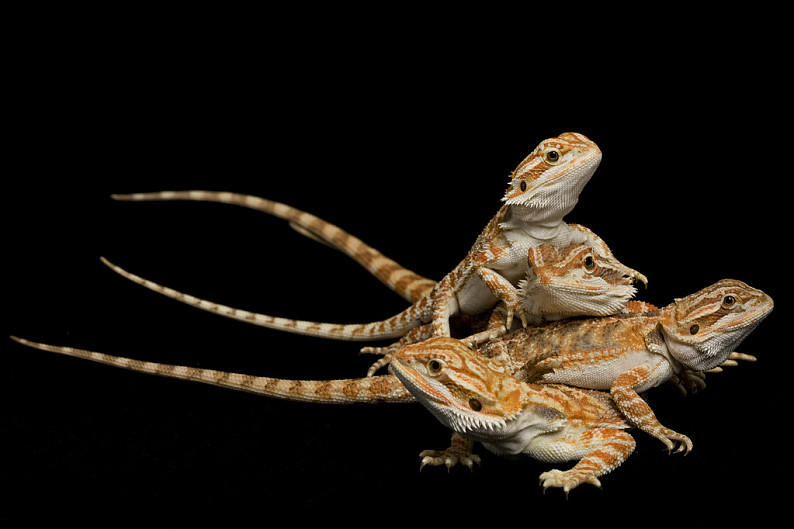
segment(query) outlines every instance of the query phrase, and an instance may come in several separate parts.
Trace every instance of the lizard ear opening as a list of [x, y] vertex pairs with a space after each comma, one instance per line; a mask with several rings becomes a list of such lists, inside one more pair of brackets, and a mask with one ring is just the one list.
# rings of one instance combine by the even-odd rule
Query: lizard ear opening
[[469, 406], [473, 411], [478, 412], [482, 410], [482, 404], [479, 400], [475, 398], [471, 398], [468, 402]]

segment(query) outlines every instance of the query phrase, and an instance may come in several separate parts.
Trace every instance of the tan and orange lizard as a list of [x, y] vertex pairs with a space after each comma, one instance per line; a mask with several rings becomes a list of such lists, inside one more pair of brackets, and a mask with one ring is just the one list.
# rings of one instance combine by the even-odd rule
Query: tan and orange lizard
[[[200, 300], [142, 279], [138, 282], [160, 292], [203, 309], [264, 326], [302, 334], [349, 340], [364, 340], [398, 338], [417, 327], [432, 322], [433, 335], [449, 336], [449, 317], [456, 314], [478, 314], [488, 310], [501, 301], [506, 308], [506, 323], [509, 328], [516, 313], [524, 324], [527, 320], [516, 285], [525, 276], [527, 269], [526, 255], [529, 248], [546, 242], [565, 247], [574, 243], [587, 243], [602, 255], [612, 257], [606, 244], [589, 230], [580, 226], [566, 224], [562, 219], [576, 204], [579, 194], [600, 163], [601, 152], [595, 144], [581, 134], [568, 133], [544, 141], [513, 171], [511, 184], [503, 198], [505, 204], [487, 226], [464, 259], [423, 297], [406, 310], [386, 320], [364, 324], [335, 324], [292, 320], [254, 313]], [[145, 194], [120, 196], [116, 198], [134, 200], [156, 199], [159, 197]], [[158, 194], [160, 199], [176, 199], [178, 195], [168, 192]], [[626, 268], [625, 274], [645, 280], [639, 272]], [[131, 278], [136, 276], [108, 263], [116, 271]], [[285, 211], [282, 216], [294, 221]]]
[[527, 382], [562, 383], [583, 388], [609, 390], [618, 407], [630, 422], [661, 441], [672, 451], [675, 441], [680, 443], [678, 450], [691, 450], [692, 442], [688, 437], [662, 426], [639, 393], [691, 372], [703, 372], [717, 367], [733, 358], [744, 358], [733, 351], [773, 309], [773, 301], [768, 295], [737, 280], [725, 279], [657, 310], [595, 318], [565, 320], [517, 330], [474, 347], [480, 354], [504, 362], [508, 373]]
[[504, 365], [481, 356], [457, 340], [440, 337], [427, 342], [407, 346], [393, 356], [390, 369], [420, 403], [424, 406], [443, 424], [454, 431], [452, 447], [443, 453], [428, 451], [422, 452], [423, 464], [454, 464], [459, 461], [470, 467], [481, 460], [472, 451], [474, 442], [478, 441], [495, 454], [507, 456], [524, 455], [549, 463], [579, 460], [572, 468], [564, 471], [555, 469], [542, 473], [540, 479], [544, 490], [550, 487], [560, 487], [566, 493], [584, 482], [600, 487], [599, 477], [617, 468], [635, 449], [635, 440], [626, 430], [632, 428], [608, 393], [556, 384], [529, 384], [515, 378], [505, 371]]

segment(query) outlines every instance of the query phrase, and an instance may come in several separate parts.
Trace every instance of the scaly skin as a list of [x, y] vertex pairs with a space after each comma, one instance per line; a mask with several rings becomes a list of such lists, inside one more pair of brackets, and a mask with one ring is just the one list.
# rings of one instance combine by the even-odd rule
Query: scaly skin
[[28, 347], [63, 355], [70, 356], [128, 370], [170, 378], [198, 382], [285, 400], [329, 404], [373, 403], [388, 402], [413, 402], [415, 398], [392, 376], [385, 376], [351, 379], [310, 381], [306, 380], [289, 380], [167, 364], [145, 361], [81, 349], [40, 343], [12, 336], [13, 340]]
[[766, 294], [739, 281], [726, 279], [655, 311], [596, 318], [566, 320], [518, 330], [476, 347], [478, 353], [505, 363], [507, 371], [526, 382], [559, 383], [593, 389], [609, 390], [621, 411], [633, 424], [663, 442], [672, 451], [675, 441], [681, 443], [678, 449], [692, 450], [690, 438], [662, 426], [639, 394], [664, 382], [682, 376], [688, 377], [690, 372], [705, 372], [737, 357], [733, 350], [772, 310], [774, 301]]
[[[657, 308], [647, 303], [629, 300], [635, 294], [634, 279], [624, 273], [625, 267], [614, 258], [602, 256], [586, 244], [574, 244], [561, 249], [549, 244], [544, 244], [528, 249], [528, 272], [526, 278], [519, 283], [519, 295], [526, 313], [530, 316], [531, 323], [538, 324], [545, 320], [556, 320], [569, 317], [610, 315], [630, 311], [643, 311]], [[469, 344], [491, 340], [505, 333], [504, 320], [504, 307], [499, 305], [486, 320], [486, 314], [465, 318], [465, 331], [470, 331], [466, 339]], [[418, 342], [432, 337], [432, 325], [426, 325], [406, 334], [401, 340], [387, 347], [364, 347], [362, 353], [381, 354], [385, 357], [375, 363], [369, 371], [370, 376], [378, 369], [388, 364], [390, 355], [405, 345]]]
[[[574, 206], [582, 189], [597, 167], [601, 157], [600, 149], [581, 134], [567, 133], [542, 142], [518, 167], [512, 176], [512, 182], [503, 199], [505, 203], [478, 238], [466, 257], [422, 298], [400, 314], [379, 322], [347, 325], [292, 320], [244, 311], [198, 299], [161, 286], [111, 265], [114, 270], [128, 278], [152, 289], [203, 309], [264, 326], [302, 334], [349, 340], [361, 340], [397, 338], [425, 323], [432, 322], [433, 335], [446, 336], [450, 335], [449, 318], [456, 314], [479, 314], [489, 310], [500, 301], [506, 308], [506, 326], [510, 326], [515, 313], [526, 324], [526, 317], [516, 285], [525, 275], [527, 270], [526, 255], [529, 248], [545, 243], [561, 246], [585, 242], [598, 251], [609, 250], [603, 242], [587, 229], [567, 225], [562, 219]], [[152, 199], [152, 195], [129, 195], [116, 197], [134, 200]], [[626, 268], [626, 273], [635, 277], [642, 277], [635, 271]], [[169, 192], [164, 199], [176, 196]]]
[[625, 274], [626, 268], [613, 257], [603, 256], [584, 243], [561, 248], [547, 243], [530, 249], [528, 255], [529, 270], [526, 279], [520, 284], [520, 293], [525, 311], [532, 316], [536, 323], [557, 320], [577, 316], [606, 316], [626, 312], [629, 300], [635, 295], [634, 278]]
[[630, 427], [608, 393], [554, 384], [528, 384], [508, 374], [503, 365], [477, 354], [457, 340], [439, 337], [405, 347], [395, 355], [390, 369], [421, 403], [446, 426], [454, 431], [452, 448], [440, 453], [430, 451], [422, 452], [423, 464], [446, 464], [450, 466], [459, 461], [469, 466], [480, 460], [472, 453], [473, 441], [479, 441], [493, 453], [509, 456], [522, 454], [550, 463], [578, 460], [574, 467], [566, 471], [552, 470], [540, 475], [543, 488], [560, 487], [567, 493], [584, 482], [600, 487], [599, 477], [616, 468], [632, 453], [636, 441], [624, 430]]

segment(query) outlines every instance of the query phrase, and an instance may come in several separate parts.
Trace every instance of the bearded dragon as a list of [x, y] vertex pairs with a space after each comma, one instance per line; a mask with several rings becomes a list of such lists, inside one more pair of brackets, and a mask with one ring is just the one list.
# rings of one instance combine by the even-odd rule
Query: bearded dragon
[[[600, 316], [628, 312], [641, 312], [657, 308], [645, 302], [631, 299], [637, 291], [633, 278], [624, 274], [625, 267], [614, 258], [601, 256], [586, 244], [575, 244], [561, 249], [547, 243], [528, 249], [528, 270], [526, 278], [519, 282], [519, 294], [525, 311], [533, 324], [540, 324], [545, 321], [581, 316]], [[503, 311], [504, 307], [500, 304], [491, 313], [462, 318], [466, 344], [474, 344], [490, 340], [505, 333]], [[370, 375], [388, 363], [392, 354], [405, 345], [422, 341], [432, 337], [432, 329], [428, 324], [407, 334], [396, 343], [386, 347], [362, 347], [362, 353], [385, 355], [368, 370]]]
[[725, 279], [657, 310], [598, 318], [570, 319], [517, 330], [474, 347], [482, 355], [505, 364], [507, 372], [525, 382], [560, 383], [591, 389], [608, 390], [623, 415], [634, 425], [663, 442], [670, 451], [675, 447], [673, 441], [679, 442], [678, 451], [692, 449], [692, 443], [689, 438], [661, 425], [651, 409], [639, 394], [688, 371], [703, 372], [716, 367], [731, 359], [733, 350], [773, 310], [773, 301], [768, 295], [737, 280]]
[[641, 302], [629, 303], [637, 291], [633, 277], [626, 275], [626, 267], [612, 257], [601, 255], [588, 245], [576, 244], [565, 247], [544, 244], [528, 249], [528, 275], [518, 286], [525, 313], [531, 315], [535, 324], [578, 316], [606, 316], [626, 312], [646, 311], [650, 306]]
[[[405, 347], [394, 356], [389, 368], [411, 393], [443, 424], [453, 430], [453, 446], [443, 454], [447, 459], [454, 452], [468, 467], [480, 459], [472, 453], [473, 443], [478, 441], [495, 454], [509, 456], [521, 454], [549, 463], [578, 460], [573, 468], [563, 471], [555, 469], [541, 474], [540, 478], [544, 491], [550, 487], [560, 487], [566, 493], [584, 482], [600, 487], [599, 477], [617, 468], [635, 449], [635, 440], [625, 430], [631, 427], [608, 393], [556, 384], [528, 384], [508, 374], [504, 365], [477, 354], [458, 340], [440, 337]], [[439, 464], [439, 453], [428, 451], [422, 453], [424, 464]]]
[[[505, 324], [509, 327], [516, 312], [524, 325], [528, 322], [515, 286], [526, 273], [526, 253], [529, 248], [547, 242], [560, 246], [586, 242], [602, 255], [611, 256], [608, 247], [594, 234], [585, 228], [566, 224], [562, 219], [576, 204], [579, 194], [599, 164], [602, 155], [597, 146], [581, 134], [567, 133], [543, 142], [513, 171], [511, 184], [503, 198], [505, 204], [480, 235], [466, 257], [427, 294], [409, 308], [386, 320], [364, 324], [334, 324], [292, 320], [244, 311], [206, 301], [157, 285], [106, 262], [115, 271], [152, 289], [203, 309], [264, 326], [309, 335], [350, 340], [364, 340], [396, 338], [425, 323], [432, 322], [433, 335], [449, 336], [449, 317], [456, 314], [476, 314], [484, 312], [500, 302], [506, 306]], [[625, 273], [634, 277], [645, 277], [633, 270], [627, 268]]]
[[[82, 349], [45, 344], [11, 336], [13, 340], [25, 346], [138, 372], [176, 379], [192, 381], [285, 400], [326, 404], [381, 403], [405, 403], [419, 401], [430, 409], [450, 428], [467, 436], [455, 440], [462, 443], [465, 452], [471, 454], [472, 440], [481, 440], [489, 450], [502, 454], [524, 453], [541, 460], [550, 462], [581, 458], [580, 462], [568, 472], [551, 471], [540, 475], [545, 487], [562, 487], [567, 492], [581, 483], [599, 484], [597, 478], [619, 465], [633, 451], [634, 439], [620, 430], [629, 427], [607, 394], [557, 385], [532, 385], [521, 382], [503, 372], [498, 364], [475, 353], [456, 339], [436, 338], [428, 342], [407, 347], [397, 355], [392, 367], [396, 375], [324, 381], [288, 380], [144, 361]], [[439, 373], [432, 372], [431, 377], [438, 380], [452, 380], [446, 385], [449, 401], [430, 400], [419, 376], [422, 368], [432, 368], [437, 361]], [[475, 385], [475, 390], [465, 394], [452, 384], [463, 384], [467, 379]], [[445, 413], [444, 403], [453, 411], [459, 406], [464, 412]]]

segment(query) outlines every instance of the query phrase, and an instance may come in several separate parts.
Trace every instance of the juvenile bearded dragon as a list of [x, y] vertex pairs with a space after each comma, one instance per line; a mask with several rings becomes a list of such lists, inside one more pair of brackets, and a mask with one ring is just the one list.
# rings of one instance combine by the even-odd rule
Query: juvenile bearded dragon
[[[385, 320], [366, 324], [333, 324], [292, 320], [244, 311], [198, 299], [147, 281], [107, 262], [115, 271], [152, 289], [203, 309], [264, 326], [298, 333], [339, 339], [358, 340], [396, 338], [425, 323], [432, 322], [433, 335], [449, 336], [449, 317], [455, 314], [480, 314], [500, 302], [506, 307], [506, 325], [510, 326], [515, 312], [526, 325], [526, 318], [516, 286], [527, 272], [526, 256], [529, 248], [545, 243], [561, 246], [586, 242], [603, 256], [612, 257], [607, 246], [594, 234], [585, 228], [566, 224], [562, 219], [575, 205], [582, 189], [597, 168], [602, 154], [595, 144], [581, 134], [567, 133], [543, 142], [514, 170], [511, 185], [503, 199], [505, 204], [481, 234], [465, 258], [426, 295], [403, 312]], [[625, 274], [644, 279], [638, 272], [627, 268]], [[147, 195], [127, 195], [128, 199], [147, 200]]]
[[[607, 393], [555, 384], [527, 384], [505, 372], [505, 366], [479, 355], [456, 340], [442, 337], [407, 346], [393, 356], [390, 369], [418, 400], [443, 424], [453, 430], [453, 446], [445, 455], [453, 451], [468, 465], [480, 459], [472, 453], [473, 441], [480, 441], [490, 452], [507, 456], [522, 454], [549, 463], [578, 460], [573, 468], [563, 471], [555, 469], [539, 475], [543, 488], [561, 487], [566, 493], [584, 482], [600, 487], [599, 477], [617, 468], [634, 450], [635, 441], [625, 430], [631, 426]], [[423, 452], [423, 463], [439, 464], [437, 452]]]
[[737, 280], [725, 279], [657, 310], [598, 318], [570, 319], [517, 330], [475, 347], [480, 354], [505, 364], [507, 372], [526, 382], [559, 383], [590, 389], [609, 390], [619, 409], [630, 422], [661, 441], [672, 451], [675, 440], [681, 443], [678, 450], [691, 450], [693, 444], [689, 438], [661, 425], [648, 405], [639, 394], [687, 371], [702, 372], [717, 367], [730, 358], [734, 349], [773, 310], [773, 301], [768, 295]]
[[[625, 267], [614, 258], [601, 256], [586, 244], [574, 244], [564, 248], [558, 248], [550, 244], [543, 244], [529, 249], [528, 254], [528, 270], [526, 278], [519, 282], [519, 297], [531, 323], [536, 325], [548, 321], [580, 316], [600, 316], [628, 312], [640, 312], [657, 308], [647, 303], [631, 299], [637, 291], [632, 278], [624, 274]], [[467, 343], [477, 343], [498, 337], [505, 332], [503, 312], [504, 307], [500, 304], [491, 313], [459, 318]], [[429, 324], [411, 331], [396, 343], [386, 347], [364, 347], [361, 352], [385, 355], [369, 369], [370, 375], [389, 362], [390, 355], [404, 345], [432, 338], [432, 329]]]
[[[581, 483], [599, 484], [597, 477], [617, 467], [633, 450], [634, 440], [622, 430], [629, 427], [607, 394], [559, 385], [529, 385], [505, 374], [501, 365], [477, 354], [453, 338], [440, 338], [407, 347], [398, 354], [392, 368], [397, 375], [326, 381], [289, 380], [150, 362], [68, 347], [50, 345], [12, 337], [16, 341], [29, 347], [139, 372], [177, 379], [193, 381], [286, 400], [328, 404], [421, 402], [456, 432], [467, 435], [453, 438], [462, 445], [458, 453], [472, 458], [472, 440], [482, 441], [488, 449], [499, 454], [527, 454], [540, 460], [552, 462], [582, 459], [573, 469], [563, 472], [554, 470], [540, 475], [545, 487], [562, 487], [567, 492]], [[439, 396], [424, 388], [435, 381], [443, 382]], [[423, 369], [429, 369], [427, 384], [423, 385]]]

